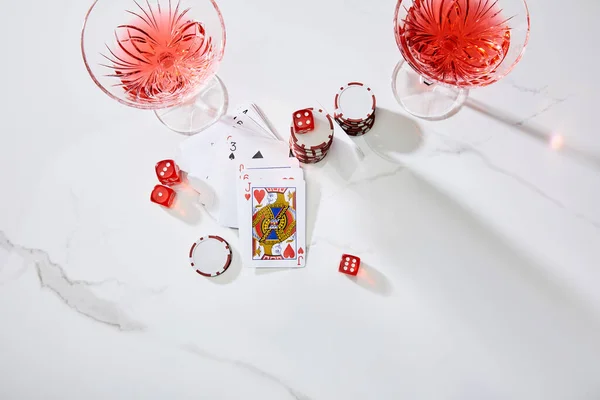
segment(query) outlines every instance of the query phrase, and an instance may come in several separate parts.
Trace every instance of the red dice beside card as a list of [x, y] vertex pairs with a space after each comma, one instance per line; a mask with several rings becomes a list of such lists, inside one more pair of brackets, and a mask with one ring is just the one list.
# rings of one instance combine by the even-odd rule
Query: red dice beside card
[[358, 273], [361, 261], [360, 258], [349, 254], [343, 254], [341, 260], [339, 267], [339, 272], [352, 276], [356, 276]]
[[306, 133], [315, 130], [315, 123], [313, 114], [311, 109], [305, 109], [296, 111], [293, 115], [294, 131], [297, 135], [298, 134]]
[[171, 208], [173, 205], [176, 196], [176, 192], [172, 189], [166, 186], [160, 185], [156, 185], [151, 195], [151, 201], [167, 208]]
[[157, 163], [155, 168], [158, 179], [163, 185], [170, 186], [178, 184], [182, 182], [180, 170], [176, 163], [172, 160], [164, 160]]

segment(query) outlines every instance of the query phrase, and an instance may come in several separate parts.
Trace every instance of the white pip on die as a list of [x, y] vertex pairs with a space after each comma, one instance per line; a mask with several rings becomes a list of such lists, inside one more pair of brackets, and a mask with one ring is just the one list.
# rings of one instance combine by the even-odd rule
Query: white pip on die
[[349, 254], [343, 254], [339, 266], [339, 272], [349, 275], [353, 276], [357, 275], [359, 270], [361, 261], [360, 258]]

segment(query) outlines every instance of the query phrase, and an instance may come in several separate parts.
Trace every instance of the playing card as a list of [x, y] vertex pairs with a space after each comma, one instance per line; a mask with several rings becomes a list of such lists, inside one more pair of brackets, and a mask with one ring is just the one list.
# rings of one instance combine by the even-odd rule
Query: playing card
[[240, 124], [248, 126], [252, 126], [275, 140], [279, 140], [270, 127], [266, 122], [261, 114], [258, 113], [255, 105], [250, 103], [251, 104], [244, 104], [238, 107], [234, 118], [234, 122], [239, 125]]
[[218, 220], [220, 225], [234, 228], [238, 228], [237, 202], [236, 197], [237, 179], [241, 169], [245, 168], [245, 164], [251, 160], [261, 161], [265, 163], [270, 163], [274, 165], [289, 163], [288, 148], [283, 142], [271, 140], [266, 138], [249, 137], [242, 134], [233, 133], [226, 138], [222, 145], [217, 148], [217, 152], [223, 163], [219, 163], [220, 174], [220, 183], [222, 187], [220, 194], [220, 205], [221, 211]]
[[[279, 180], [288, 181], [304, 181], [304, 172], [301, 168], [288, 166], [285, 167], [248, 168], [240, 170], [238, 186], [238, 192], [240, 186], [248, 189], [248, 184], [262, 180], [271, 181]], [[237, 210], [238, 220], [241, 215], [243, 215], [244, 208], [245, 196], [237, 196]]]
[[219, 139], [231, 129], [227, 125], [221, 122], [217, 122], [205, 130], [202, 134], [192, 136], [181, 143], [177, 157], [176, 157], [178, 165], [185, 171], [189, 173], [194, 170], [208, 171], [208, 166], [214, 165], [215, 155], [214, 148], [219, 143]]
[[292, 168], [299, 168], [300, 166], [299, 161], [292, 157], [293, 158], [286, 157], [288, 158], [272, 161], [269, 159], [265, 159], [255, 158], [248, 160], [244, 163], [240, 163], [239, 168], [241, 173], [241, 169], [269, 169]]
[[284, 141], [284, 139], [279, 134], [269, 119], [259, 106], [255, 104], [252, 104], [252, 108], [253, 108], [258, 118], [266, 128], [268, 130], [278, 139], [276, 140]]
[[244, 130], [252, 132], [256, 136], [260, 136], [274, 140], [277, 140], [275, 136], [269, 130], [265, 128], [261, 122], [253, 118], [249, 115], [251, 109], [247, 108], [239, 108], [233, 116], [227, 116], [225, 119], [231, 126], [237, 130]]
[[[300, 167], [296, 158], [290, 158], [287, 144], [278, 140], [263, 115], [253, 103], [239, 107], [236, 116], [226, 117], [203, 132], [188, 139], [181, 144], [177, 160], [182, 169], [187, 172], [190, 185], [200, 194], [200, 201], [208, 211], [221, 225], [234, 228], [238, 227], [237, 183], [241, 171], [247, 168], [260, 169], [267, 169]], [[274, 179], [280, 177], [276, 173], [267, 176]]]
[[240, 212], [240, 250], [243, 263], [249, 267], [255, 267], [278, 268], [283, 267], [296, 268], [305, 267], [306, 249], [305, 181], [301, 180], [287, 180], [270, 178], [259, 180], [240, 180], [238, 195], [241, 203]]
[[[247, 143], [254, 143], [258, 146], [264, 148], [263, 152], [268, 156], [272, 156], [273, 149], [270, 145], [276, 141], [243, 127], [235, 130], [227, 121], [219, 121], [200, 134], [193, 136], [181, 143], [176, 159], [182, 170], [187, 171], [189, 184], [199, 193], [199, 200], [216, 220], [221, 220], [220, 214], [223, 207], [222, 201], [228, 196], [235, 197], [235, 189], [236, 185], [234, 169], [239, 157], [244, 159], [251, 158], [241, 148], [246, 147], [248, 152], [252, 151], [252, 146], [248, 147]], [[225, 201], [225, 212], [232, 207]], [[237, 211], [234, 205], [234, 218], [237, 219]], [[280, 144], [278, 152], [284, 152]], [[231, 171], [227, 176], [226, 171]], [[224, 179], [224, 175], [229, 177]]]
[[181, 169], [187, 173], [189, 183], [199, 194], [199, 201], [214, 218], [218, 218], [219, 213], [218, 194], [220, 187], [218, 180], [219, 175], [215, 173], [215, 167], [217, 155], [215, 150], [220, 140], [231, 128], [226, 124], [219, 122], [210, 127], [200, 135], [195, 135], [181, 143], [176, 160]]
[[301, 168], [289, 167], [284, 167], [282, 168], [274, 168], [246, 169], [241, 171], [238, 179], [241, 180], [250, 181], [254, 182], [260, 180], [304, 180], [304, 172]]

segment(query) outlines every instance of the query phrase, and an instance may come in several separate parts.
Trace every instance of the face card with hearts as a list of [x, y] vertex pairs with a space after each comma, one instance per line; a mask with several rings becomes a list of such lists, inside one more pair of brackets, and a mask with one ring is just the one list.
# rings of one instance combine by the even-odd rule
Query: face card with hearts
[[240, 228], [240, 242], [242, 261], [247, 267], [268, 268], [300, 268], [305, 266], [306, 238], [305, 184], [304, 180], [290, 179], [286, 180], [269, 178], [265, 179], [240, 180], [239, 192], [240, 202], [239, 220]]

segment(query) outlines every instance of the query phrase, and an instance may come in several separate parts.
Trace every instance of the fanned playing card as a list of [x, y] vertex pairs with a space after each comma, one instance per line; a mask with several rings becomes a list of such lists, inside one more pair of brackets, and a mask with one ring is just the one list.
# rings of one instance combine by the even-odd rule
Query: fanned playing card
[[[306, 213], [305, 182], [301, 179], [273, 179], [273, 172], [269, 170], [267, 179], [259, 179], [260, 172], [254, 171], [251, 179], [241, 180], [238, 194], [239, 198], [240, 250], [243, 263], [249, 267], [278, 268], [284, 267], [291, 268], [300, 268], [305, 266], [306, 252]], [[283, 169], [284, 175], [291, 175], [289, 170]]]
[[259, 127], [259, 131], [265, 133], [270, 136], [275, 140], [281, 140], [277, 135], [268, 120], [266, 120], [266, 116], [262, 112], [254, 103], [250, 103], [248, 104], [244, 104], [238, 107], [234, 119], [238, 124], [241, 120], [241, 123], [247, 126], [254, 125]]
[[[240, 106], [234, 116], [227, 116], [209, 128], [200, 135], [196, 135], [181, 144], [178, 162], [188, 174], [189, 183], [200, 195], [200, 200], [210, 214], [223, 226], [238, 228], [237, 182], [241, 172], [247, 168], [268, 169], [273, 170], [283, 166], [290, 168], [299, 167], [298, 160], [290, 157], [288, 144], [280, 140], [265, 116], [256, 105], [251, 103]], [[278, 176], [270, 174], [274, 179]]]
[[[253, 162], [262, 163], [271, 163], [275, 165], [288, 162], [289, 158], [287, 154], [288, 147], [283, 142], [271, 140], [266, 138], [258, 138], [248, 137], [242, 134], [235, 133], [224, 138], [222, 145], [216, 148], [217, 154], [227, 161], [220, 165], [220, 182], [222, 186], [220, 203], [221, 211], [218, 220], [220, 225], [235, 228], [239, 228], [238, 221], [236, 193], [237, 189], [237, 179], [241, 170], [245, 165]], [[229, 154], [234, 154], [235, 158], [231, 159]]]

